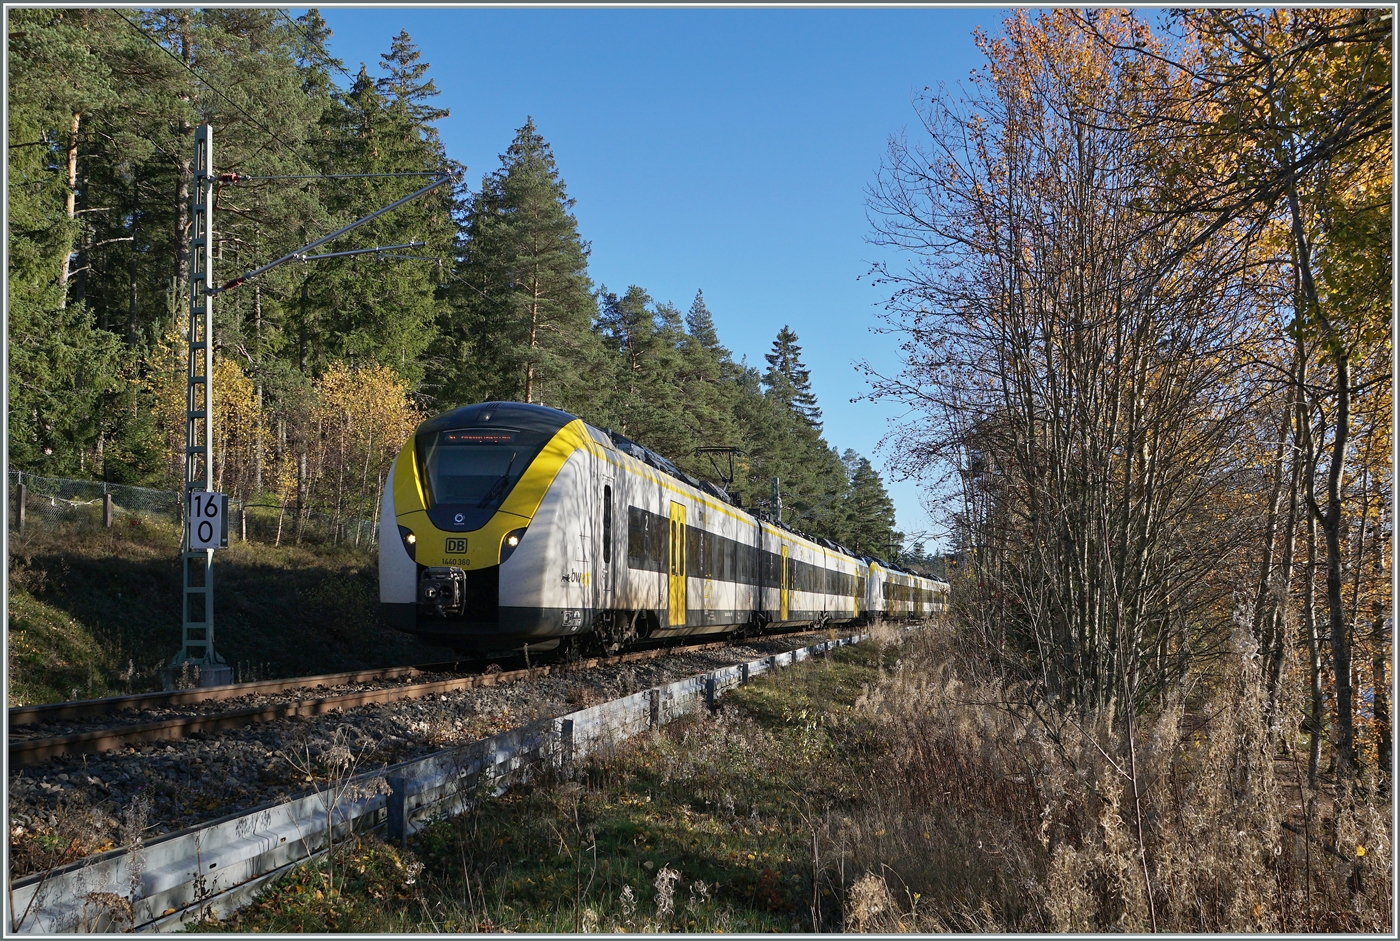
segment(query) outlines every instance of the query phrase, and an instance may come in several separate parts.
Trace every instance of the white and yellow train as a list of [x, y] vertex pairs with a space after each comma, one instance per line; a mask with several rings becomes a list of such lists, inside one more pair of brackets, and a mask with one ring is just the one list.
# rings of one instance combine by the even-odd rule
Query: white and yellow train
[[528, 646], [541, 650], [587, 638], [614, 650], [640, 640], [885, 618], [924, 618], [944, 608], [948, 586], [761, 519], [734, 505], [722, 489], [684, 474], [663, 458], [618, 435], [606, 433], [569, 414], [538, 405], [493, 401], [456, 409], [423, 423], [397, 456], [385, 485], [380, 526], [380, 593], [383, 616], [391, 626], [463, 652], [495, 654]]

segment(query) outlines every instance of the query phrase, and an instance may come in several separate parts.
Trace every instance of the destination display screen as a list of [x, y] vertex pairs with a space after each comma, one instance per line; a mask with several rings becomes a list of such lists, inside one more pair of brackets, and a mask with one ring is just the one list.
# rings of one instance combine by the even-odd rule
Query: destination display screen
[[475, 444], [498, 445], [515, 443], [516, 433], [512, 431], [482, 430], [471, 430], [453, 430], [441, 432], [438, 441], [439, 445], [470, 445]]

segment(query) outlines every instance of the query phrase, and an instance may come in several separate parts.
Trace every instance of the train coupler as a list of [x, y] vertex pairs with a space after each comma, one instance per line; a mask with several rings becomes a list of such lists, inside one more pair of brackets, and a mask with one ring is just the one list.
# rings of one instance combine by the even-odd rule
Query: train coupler
[[426, 568], [421, 577], [418, 588], [418, 604], [434, 609], [438, 617], [459, 616], [464, 612], [466, 574], [461, 568], [441, 566], [432, 566]]

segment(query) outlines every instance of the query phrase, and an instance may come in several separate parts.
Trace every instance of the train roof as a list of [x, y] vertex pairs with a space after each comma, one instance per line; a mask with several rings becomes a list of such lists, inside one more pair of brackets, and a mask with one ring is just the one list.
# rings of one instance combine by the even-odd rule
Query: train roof
[[730, 505], [739, 506], [727, 491], [708, 481], [690, 475], [678, 469], [672, 462], [653, 451], [616, 432], [610, 430], [606, 432], [617, 449], [660, 471], [676, 478]]
[[418, 434], [429, 433], [463, 427], [476, 427], [486, 423], [496, 422], [509, 425], [522, 431], [546, 433], [556, 432], [577, 418], [573, 415], [559, 410], [537, 404], [496, 401], [463, 406], [440, 414], [422, 424], [418, 430]]
[[[525, 431], [548, 433], [556, 432], [578, 418], [572, 414], [540, 404], [503, 401], [493, 401], [459, 407], [431, 418], [419, 427], [417, 434], [430, 433], [462, 427], [478, 427], [483, 423], [497, 422]], [[609, 438], [617, 449], [654, 468], [731, 505], [739, 506], [726, 491], [710, 482], [690, 475], [680, 470], [668, 459], [616, 432], [599, 432]], [[868, 563], [873, 562], [890, 571], [938, 581], [877, 557], [859, 555], [846, 547], [827, 539], [805, 533], [786, 523], [771, 518], [766, 514], [747, 511], [757, 519], [822, 546]]]
[[[461, 427], [475, 427], [494, 421], [525, 431], [552, 434], [579, 417], [541, 404], [505, 401], [493, 401], [463, 406], [437, 415], [420, 426], [417, 434], [428, 434]], [[730, 505], [737, 505], [731, 495], [719, 486], [681, 471], [671, 461], [616, 432], [598, 430], [585, 421], [585, 425], [597, 432], [598, 437], [610, 440], [617, 449]]]

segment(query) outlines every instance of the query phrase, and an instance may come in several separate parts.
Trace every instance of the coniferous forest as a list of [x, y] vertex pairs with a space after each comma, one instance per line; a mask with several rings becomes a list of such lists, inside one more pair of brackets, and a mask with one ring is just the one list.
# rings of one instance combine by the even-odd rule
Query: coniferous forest
[[[10, 461], [20, 471], [161, 487], [176, 487], [182, 472], [193, 138], [199, 123], [213, 125], [217, 173], [256, 178], [216, 188], [216, 280], [220, 283], [273, 260], [425, 185], [424, 171], [460, 172], [438, 136], [439, 90], [406, 31], [388, 40], [376, 73], [351, 73], [334, 57], [329, 29], [314, 9], [298, 19], [272, 9], [38, 10], [9, 12], [9, 291]], [[421, 242], [421, 247], [278, 267], [215, 298], [216, 487], [238, 499], [266, 499], [301, 511], [364, 516], [394, 453], [423, 416], [488, 399], [540, 402], [619, 432], [670, 458], [686, 472], [717, 481], [729, 472], [728, 455], [695, 454], [699, 447], [738, 448], [732, 489], [749, 508], [768, 509], [771, 477], [780, 478], [784, 521], [861, 551], [886, 555], [899, 547], [892, 504], [869, 459], [827, 443], [796, 332], [785, 326], [758, 368], [724, 347], [700, 290], [684, 311], [632, 284], [622, 289], [593, 282], [565, 180], [543, 129], [525, 115], [495, 168], [477, 180], [464, 175], [318, 251]]]

